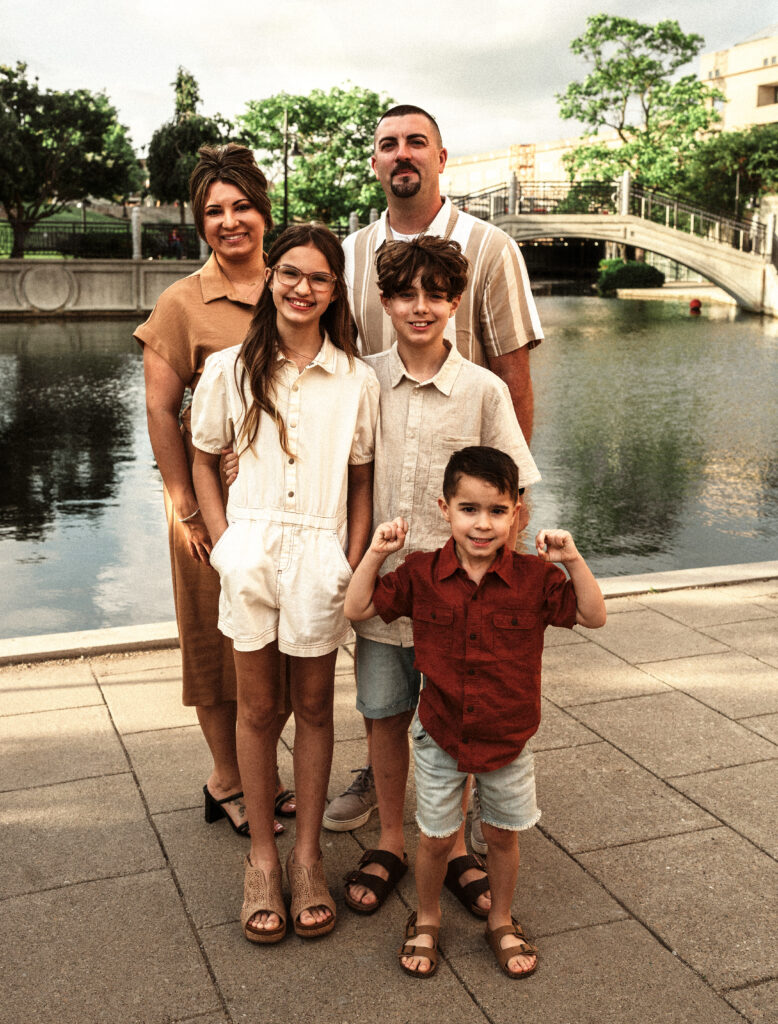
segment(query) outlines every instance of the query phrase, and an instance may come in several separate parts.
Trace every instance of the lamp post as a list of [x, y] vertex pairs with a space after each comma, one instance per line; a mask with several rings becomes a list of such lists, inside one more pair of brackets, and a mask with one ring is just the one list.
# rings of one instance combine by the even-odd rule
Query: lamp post
[[289, 150], [289, 136], [288, 109], [284, 108], [283, 131], [283, 180], [284, 184], [283, 203], [283, 226], [285, 229], [288, 225], [288, 157], [301, 155], [298, 145], [296, 136], [294, 137], [291, 152]]

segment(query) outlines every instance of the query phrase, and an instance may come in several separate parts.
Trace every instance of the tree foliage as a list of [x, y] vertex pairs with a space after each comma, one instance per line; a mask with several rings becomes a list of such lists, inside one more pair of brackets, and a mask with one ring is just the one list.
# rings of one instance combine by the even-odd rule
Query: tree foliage
[[761, 196], [767, 193], [778, 192], [778, 123], [755, 126], [739, 131], [717, 133], [702, 143], [696, 150], [684, 170], [684, 175], [680, 187], [688, 200], [727, 215], [740, 217], [747, 206], [756, 206]]
[[197, 151], [202, 144], [218, 145], [230, 140], [233, 125], [227, 119], [218, 114], [211, 118], [196, 113], [201, 100], [198, 83], [192, 74], [179, 66], [173, 87], [175, 91], [175, 116], [155, 131], [150, 142], [147, 163], [150, 191], [159, 201], [179, 204], [181, 223], [185, 221], [185, 204], [189, 198], [189, 178], [197, 160]]
[[701, 35], [683, 33], [677, 21], [667, 20], [650, 26], [622, 17], [600, 14], [588, 17], [586, 31], [571, 43], [571, 50], [593, 66], [583, 81], [570, 83], [565, 93], [556, 95], [562, 118], [575, 119], [586, 125], [585, 141], [566, 158], [571, 177], [614, 180], [627, 168], [644, 186], [671, 190], [686, 160], [699, 144], [700, 136], [719, 120], [713, 104], [725, 97], [690, 74], [673, 80], [677, 71], [696, 56], [705, 43]]
[[12, 258], [23, 257], [26, 236], [34, 225], [60, 211], [68, 204], [91, 196], [121, 200], [141, 184], [141, 172], [125, 127], [118, 122], [117, 112], [104, 93], [92, 93], [84, 89], [69, 91], [41, 90], [36, 79], [29, 81], [25, 64], [20, 62], [14, 67], [0, 64], [0, 202], [13, 230]]
[[284, 111], [288, 121], [288, 152], [297, 154], [288, 157], [288, 202], [290, 218], [313, 219], [334, 223], [347, 218], [355, 210], [365, 222], [372, 207], [380, 208], [385, 202], [383, 192], [369, 166], [376, 123], [381, 115], [393, 102], [389, 97], [355, 86], [346, 88], [336, 87], [327, 92], [315, 90], [306, 95], [277, 94], [266, 99], [248, 102], [246, 113], [238, 118], [243, 130], [243, 141], [257, 151], [260, 164], [273, 186], [272, 196], [274, 219], [283, 222], [284, 139], [283, 135]]

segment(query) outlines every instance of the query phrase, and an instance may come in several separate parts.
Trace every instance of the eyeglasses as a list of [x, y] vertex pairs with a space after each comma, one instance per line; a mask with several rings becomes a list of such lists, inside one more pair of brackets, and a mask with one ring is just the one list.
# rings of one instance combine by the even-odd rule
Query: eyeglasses
[[272, 268], [278, 281], [283, 285], [289, 287], [296, 287], [304, 277], [313, 291], [326, 291], [336, 283], [336, 276], [323, 272], [315, 272], [308, 274], [304, 273], [292, 265], [281, 264]]

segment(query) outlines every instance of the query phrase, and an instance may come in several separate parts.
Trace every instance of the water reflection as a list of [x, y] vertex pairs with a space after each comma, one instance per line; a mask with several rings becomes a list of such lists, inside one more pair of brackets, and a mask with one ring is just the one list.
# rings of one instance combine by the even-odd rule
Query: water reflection
[[0, 476], [5, 482], [0, 503], [0, 532], [16, 540], [44, 539], [57, 517], [75, 515], [96, 518], [115, 495], [120, 463], [134, 458], [127, 379], [134, 371], [134, 352], [117, 350], [116, 335], [120, 333], [120, 346], [126, 349], [128, 325], [114, 324], [108, 333], [103, 323], [45, 323], [29, 327], [19, 324], [0, 324]]

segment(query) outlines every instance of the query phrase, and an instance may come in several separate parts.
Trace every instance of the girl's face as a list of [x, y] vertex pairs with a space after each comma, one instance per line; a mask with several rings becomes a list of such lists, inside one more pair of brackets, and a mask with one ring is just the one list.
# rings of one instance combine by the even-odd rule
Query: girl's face
[[228, 262], [249, 259], [262, 251], [265, 223], [264, 218], [242, 191], [232, 184], [216, 181], [208, 189], [204, 211], [204, 228], [205, 240], [219, 258]]
[[308, 326], [318, 321], [334, 298], [336, 280], [325, 257], [318, 248], [310, 244], [289, 249], [279, 259], [275, 266], [266, 270], [267, 287], [271, 290], [277, 313], [277, 322], [280, 328], [283, 324], [296, 328]]

